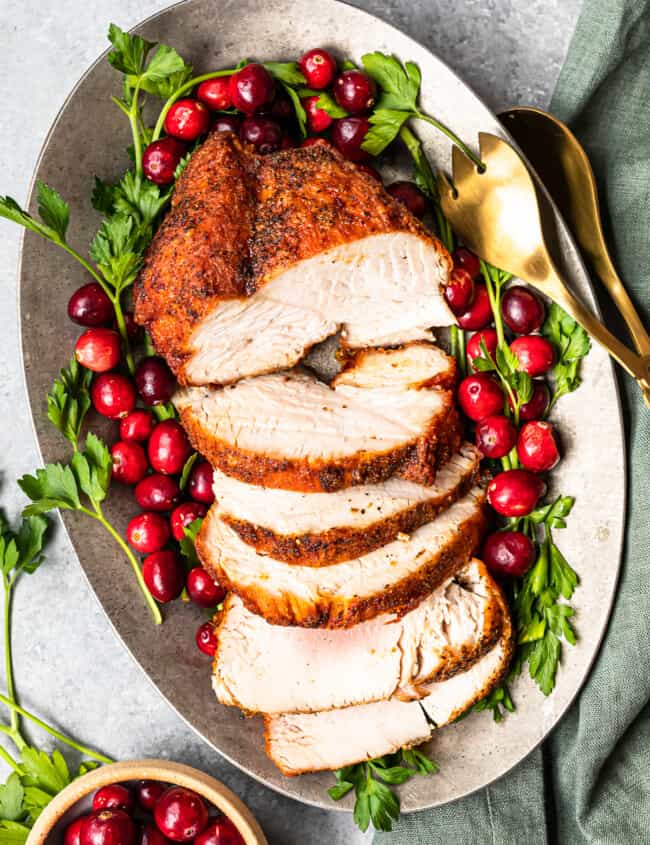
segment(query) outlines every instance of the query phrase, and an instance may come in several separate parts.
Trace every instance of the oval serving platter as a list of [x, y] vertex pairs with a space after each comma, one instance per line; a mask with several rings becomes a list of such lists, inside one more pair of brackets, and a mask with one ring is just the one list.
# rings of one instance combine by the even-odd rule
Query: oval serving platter
[[[614, 371], [605, 353], [594, 347], [584, 364], [584, 383], [578, 392], [561, 399], [554, 414], [562, 433], [565, 457], [553, 477], [558, 491], [578, 497], [566, 530], [557, 533], [559, 545], [582, 579], [573, 599], [579, 640], [576, 648], [566, 646], [554, 693], [546, 700], [526, 677], [514, 685], [517, 712], [497, 726], [487, 713], [475, 714], [433, 736], [432, 754], [441, 767], [439, 776], [411, 780], [401, 788], [402, 811], [413, 811], [453, 801], [500, 777], [533, 750], [564, 714], [586, 678], [605, 630], [616, 590], [624, 521], [625, 474], [623, 433]], [[312, 46], [329, 46], [339, 55], [358, 60], [363, 53], [380, 50], [417, 63], [422, 70], [422, 109], [439, 118], [473, 146], [480, 130], [507, 136], [493, 114], [445, 64], [408, 36], [368, 13], [332, 0], [314, 4], [306, 0], [240, 0], [236, 17], [221, 0], [187, 0], [148, 19], [136, 29], [148, 39], [173, 45], [200, 72], [231, 66], [242, 58], [291, 60]], [[350, 809], [352, 799], [334, 805], [325, 793], [333, 778], [329, 773], [284, 779], [264, 753], [260, 718], [244, 720], [237, 710], [218, 705], [211, 690], [209, 662], [195, 650], [194, 635], [201, 613], [179, 601], [164, 610], [165, 624], [154, 628], [127, 563], [100, 526], [66, 512], [62, 518], [88, 580], [119, 637], [154, 684], [185, 721], [226, 758], [267, 785], [296, 799], [326, 808]], [[127, 168], [128, 123], [109, 99], [118, 92], [119, 78], [102, 56], [84, 75], [64, 105], [46, 140], [34, 177], [58, 188], [72, 205], [69, 241], [84, 253], [100, 221], [89, 200], [95, 174], [112, 182]], [[24, 239], [20, 275], [23, 359], [34, 424], [44, 462], [69, 458], [63, 440], [46, 419], [46, 395], [59, 368], [68, 362], [78, 330], [66, 317], [66, 302], [73, 290], [88, 279], [67, 255], [27, 231]], [[565, 277], [592, 308], [596, 307], [589, 280], [564, 225], [556, 213], [554, 223]], [[415, 127], [435, 165], [447, 169], [451, 148], [444, 137], [420, 122]], [[114, 488], [106, 507], [112, 521], [123, 530], [134, 509], [130, 491]], [[32, 189], [29, 211], [35, 212], [36, 202]]]

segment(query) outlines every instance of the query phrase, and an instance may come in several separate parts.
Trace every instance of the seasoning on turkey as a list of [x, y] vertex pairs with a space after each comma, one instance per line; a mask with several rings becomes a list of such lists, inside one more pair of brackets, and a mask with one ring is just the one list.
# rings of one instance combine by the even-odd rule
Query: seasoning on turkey
[[223, 587], [237, 593], [248, 608], [273, 624], [331, 628], [348, 627], [386, 612], [410, 609], [467, 563], [480, 544], [486, 525], [483, 489], [476, 487], [432, 521], [422, 526], [409, 537], [400, 538], [369, 553], [343, 562], [320, 567], [294, 565], [260, 554], [241, 540], [237, 533], [212, 511], [206, 516], [196, 541], [196, 548], [203, 565]]
[[430, 328], [456, 322], [442, 295], [452, 265], [448, 252], [402, 204], [388, 195], [381, 184], [324, 144], [260, 156], [230, 133], [213, 133], [193, 155], [175, 188], [171, 210], [156, 234], [135, 287], [135, 315], [182, 384], [226, 384], [245, 377], [291, 367], [314, 345], [342, 329], [344, 343], [350, 347], [383, 346], [431, 338]]

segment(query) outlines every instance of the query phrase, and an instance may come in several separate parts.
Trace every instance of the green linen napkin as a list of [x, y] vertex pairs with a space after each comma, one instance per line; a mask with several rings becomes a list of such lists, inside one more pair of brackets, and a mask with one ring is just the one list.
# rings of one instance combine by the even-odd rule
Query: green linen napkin
[[[463, 845], [541, 843], [641, 845], [650, 841], [650, 415], [633, 380], [620, 377], [628, 443], [628, 516], [622, 578], [612, 619], [595, 666], [579, 698], [545, 744], [500, 781], [470, 797], [435, 810], [404, 816], [392, 834], [376, 834], [374, 845]], [[650, 306], [650, 27], [650, 0], [586, 0], [550, 110], [571, 125], [586, 147], [598, 177], [616, 264], [646, 323]], [[615, 323], [609, 303], [601, 299], [607, 323]]]

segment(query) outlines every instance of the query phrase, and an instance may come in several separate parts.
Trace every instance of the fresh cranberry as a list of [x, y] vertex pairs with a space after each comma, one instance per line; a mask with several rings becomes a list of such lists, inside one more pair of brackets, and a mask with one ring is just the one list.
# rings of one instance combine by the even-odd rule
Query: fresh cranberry
[[227, 592], [219, 585], [214, 580], [203, 567], [197, 566], [190, 570], [187, 577], [186, 587], [190, 598], [197, 606], [204, 608], [210, 608], [220, 603]]
[[473, 279], [477, 279], [481, 275], [481, 270], [479, 258], [471, 251], [464, 247], [458, 247], [452, 254], [452, 258], [454, 263], [454, 267], [458, 267], [467, 271]]
[[516, 285], [506, 289], [501, 302], [501, 309], [505, 323], [512, 331], [518, 334], [529, 334], [538, 330], [542, 325], [545, 314], [545, 309], [541, 300], [527, 287]]
[[485, 418], [478, 422], [475, 435], [477, 447], [486, 457], [496, 459], [503, 457], [509, 453], [516, 443], [517, 437], [517, 431], [512, 421], [503, 415], [493, 415]]
[[217, 649], [218, 643], [212, 622], [206, 622], [199, 626], [196, 632], [195, 640], [196, 644], [200, 651], [209, 656], [213, 657]]
[[159, 781], [147, 780], [141, 780], [136, 783], [135, 788], [136, 797], [139, 805], [143, 810], [153, 811], [155, 805], [160, 796], [165, 792], [168, 787]]
[[[293, 119], [295, 115], [295, 110], [290, 100], [284, 96], [280, 96], [276, 94], [268, 111], [269, 116], [273, 117], [277, 121], [284, 123]], [[267, 109], [263, 109], [262, 112], [265, 113]]]
[[208, 131], [210, 120], [208, 109], [204, 103], [190, 98], [184, 98], [173, 103], [166, 115], [164, 123], [165, 132], [170, 136], [186, 142], [193, 142]]
[[184, 586], [184, 568], [177, 554], [170, 550], [157, 550], [148, 555], [144, 560], [142, 570], [144, 580], [153, 597], [160, 603], [166, 603], [175, 599], [181, 594]]
[[535, 508], [545, 489], [545, 485], [540, 477], [524, 469], [512, 469], [499, 473], [489, 484], [487, 490], [488, 502], [496, 512], [505, 517], [517, 517], [526, 516]]
[[250, 116], [245, 119], [242, 124], [240, 130], [240, 138], [245, 141], [253, 145], [260, 153], [264, 154], [272, 152], [278, 149], [281, 143], [283, 135], [282, 130], [278, 123], [273, 119], [263, 116]]
[[155, 405], [164, 403], [170, 400], [174, 392], [176, 384], [174, 376], [164, 360], [158, 356], [151, 356], [144, 359], [138, 364], [135, 375], [136, 384], [141, 398], [148, 405]]
[[131, 790], [121, 784], [117, 783], [105, 786], [99, 789], [94, 795], [92, 806], [93, 811], [98, 811], [104, 809], [121, 809], [130, 813], [134, 805], [134, 798]]
[[170, 517], [171, 528], [173, 537], [178, 541], [182, 540], [185, 536], [185, 528], [198, 519], [203, 518], [207, 512], [207, 508], [203, 504], [196, 502], [185, 502], [175, 508]]
[[139, 409], [135, 409], [120, 420], [120, 439], [127, 441], [143, 442], [147, 440], [153, 428], [153, 418], [151, 412]]
[[165, 185], [174, 181], [174, 174], [179, 163], [186, 151], [186, 146], [171, 136], [153, 142], [147, 146], [143, 154], [142, 162], [144, 175], [151, 181], [159, 185]]
[[282, 139], [280, 146], [280, 150], [284, 150], [296, 148], [298, 145], [296, 141], [289, 135], [285, 134]]
[[518, 531], [495, 532], [488, 536], [483, 547], [483, 558], [489, 570], [496, 576], [502, 576], [521, 577], [529, 570], [535, 561], [536, 553], [535, 546], [528, 536]]
[[77, 818], [66, 827], [64, 834], [64, 845], [81, 845], [81, 840], [80, 835], [83, 824], [88, 815], [84, 815]]
[[141, 827], [140, 839], [138, 845], [169, 845], [170, 840], [167, 839], [158, 829], [153, 823], [146, 823]]
[[382, 177], [380, 173], [375, 168], [370, 165], [362, 163], [357, 164], [357, 169], [362, 172], [367, 174], [380, 183], [383, 183]]
[[444, 291], [444, 296], [446, 301], [453, 313], [457, 316], [464, 314], [471, 306], [474, 300], [475, 294], [475, 284], [470, 274], [464, 268], [454, 268], [451, 273]]
[[404, 204], [415, 217], [422, 218], [426, 211], [426, 200], [424, 195], [414, 183], [407, 181], [398, 181], [387, 186], [386, 191], [397, 200]]
[[306, 80], [307, 86], [316, 90], [322, 90], [328, 87], [334, 78], [337, 70], [337, 65], [335, 60], [330, 53], [318, 47], [307, 52], [299, 59], [297, 63]]
[[80, 325], [90, 327], [101, 326], [111, 322], [114, 316], [114, 310], [113, 305], [109, 297], [98, 283], [94, 282], [83, 285], [70, 296], [67, 308], [69, 319]]
[[464, 414], [470, 419], [477, 422], [487, 417], [502, 414], [504, 406], [504, 396], [500, 386], [494, 377], [488, 373], [476, 373], [463, 379], [458, 388], [458, 402]]
[[91, 387], [91, 397], [93, 405], [97, 412], [111, 419], [120, 419], [132, 411], [136, 403], [136, 390], [131, 380], [125, 376], [115, 373], [101, 373], [94, 381]]
[[75, 358], [81, 365], [94, 372], [101, 373], [106, 372], [116, 367], [119, 362], [121, 353], [120, 348], [120, 335], [111, 329], [99, 327], [94, 327], [86, 330], [77, 340], [75, 347]]
[[492, 328], [485, 328], [474, 333], [467, 344], [467, 356], [473, 369], [475, 369], [473, 362], [477, 358], [485, 358], [483, 348], [484, 344], [490, 357], [494, 360], [496, 353], [498, 338], [496, 330]]
[[213, 488], [214, 472], [210, 464], [206, 461], [200, 461], [194, 465], [191, 471], [188, 484], [188, 494], [196, 501], [209, 505], [213, 502], [215, 498]]
[[134, 314], [132, 310], [125, 310], [123, 312], [123, 316], [128, 338], [133, 341], [138, 340], [143, 328], [135, 322]]
[[369, 154], [362, 148], [362, 144], [370, 128], [370, 123], [366, 117], [348, 117], [335, 120], [332, 131], [332, 141], [334, 145], [345, 158], [355, 162], [364, 161], [369, 158]]
[[558, 462], [560, 457], [555, 429], [551, 423], [543, 421], [531, 421], [525, 423], [521, 429], [517, 441], [517, 451], [521, 464], [525, 469], [535, 472], [544, 472], [553, 468]]
[[334, 82], [333, 90], [336, 101], [343, 109], [353, 114], [371, 109], [376, 101], [376, 86], [372, 78], [360, 70], [352, 69], [341, 72]]
[[229, 93], [233, 106], [237, 109], [249, 115], [257, 111], [263, 106], [272, 101], [275, 87], [273, 79], [267, 70], [262, 65], [253, 63], [242, 68], [230, 77], [229, 88]]
[[197, 90], [197, 98], [212, 111], [219, 111], [228, 109], [232, 107], [232, 103], [229, 92], [229, 88], [230, 76], [223, 76], [206, 80], [200, 84]]
[[204, 831], [195, 839], [195, 845], [244, 845], [244, 841], [231, 820], [224, 816], [220, 816], [212, 821]]
[[491, 306], [486, 286], [482, 283], [476, 283], [474, 290], [474, 298], [468, 310], [459, 315], [457, 319], [459, 326], [465, 330], [478, 330], [485, 327], [492, 321], [493, 317]]
[[112, 469], [112, 477], [123, 484], [132, 485], [138, 484], [144, 477], [148, 469], [148, 463], [144, 450], [139, 443], [132, 441], [118, 441], [111, 447]]
[[105, 809], [91, 814], [85, 818], [81, 828], [80, 837], [80, 845], [135, 845], [135, 826], [129, 815], [123, 809]]
[[148, 454], [150, 465], [155, 471], [167, 474], [179, 474], [192, 451], [189, 441], [186, 434], [178, 422], [174, 420], [165, 420], [155, 426], [148, 442]]
[[206, 827], [208, 823], [208, 813], [205, 803], [201, 797], [194, 792], [182, 787], [170, 787], [159, 799], [154, 810], [154, 816], [156, 824], [161, 832], [170, 839], [177, 842], [188, 842], [200, 834]]
[[[533, 391], [531, 397], [527, 403], [522, 404], [519, 410], [519, 418], [521, 422], [533, 420], [543, 417], [547, 409], [550, 399], [550, 393], [548, 387], [545, 382], [537, 380], [533, 382]], [[514, 410], [511, 399], [509, 403], [511, 410]]]
[[303, 148], [314, 146], [331, 146], [329, 141], [327, 139], [320, 137], [309, 137], [300, 142], [300, 147]]
[[170, 511], [179, 503], [181, 496], [179, 485], [172, 477], [158, 473], [154, 473], [143, 478], [137, 485], [134, 492], [139, 506], [144, 510], [160, 512], [165, 511]]
[[152, 512], [143, 512], [132, 518], [128, 524], [126, 534], [129, 544], [140, 553], [145, 554], [153, 553], [163, 549], [170, 537], [170, 527], [168, 521], [158, 513]]
[[526, 335], [517, 338], [510, 343], [510, 348], [519, 361], [519, 368], [532, 377], [540, 376], [550, 370], [554, 363], [555, 353], [553, 345], [545, 338], [539, 335]]
[[217, 115], [212, 122], [211, 131], [216, 132], [224, 132], [229, 131], [238, 134], [240, 129], [241, 123], [240, 118], [234, 115]]
[[307, 124], [310, 131], [314, 133], [319, 133], [324, 131], [330, 127], [333, 122], [333, 118], [324, 110], [318, 107], [319, 96], [315, 95], [304, 98], [302, 101], [307, 117]]

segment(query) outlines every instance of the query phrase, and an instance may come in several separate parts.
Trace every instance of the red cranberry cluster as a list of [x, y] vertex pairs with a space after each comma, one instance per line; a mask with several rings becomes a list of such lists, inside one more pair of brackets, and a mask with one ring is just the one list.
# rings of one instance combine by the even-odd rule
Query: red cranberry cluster
[[212, 815], [203, 798], [189, 789], [167, 785], [157, 781], [141, 780], [133, 786], [118, 783], [100, 788], [93, 797], [92, 812], [77, 818], [67, 826], [64, 835], [64, 845], [167, 845], [192, 842], [196, 845], [244, 845], [244, 840], [232, 822], [225, 815]]
[[[552, 367], [555, 361], [554, 345], [538, 333], [545, 316], [544, 303], [530, 288], [515, 285], [506, 290], [501, 300], [501, 316], [506, 327], [514, 336], [508, 346], [519, 361], [519, 368], [534, 380], [531, 398], [519, 408], [519, 428], [506, 412], [508, 405], [512, 406], [499, 381], [491, 372], [476, 372], [464, 378], [458, 388], [458, 400], [463, 413], [474, 423], [477, 448], [488, 458], [501, 459], [511, 454], [516, 455], [516, 467], [499, 472], [488, 485], [488, 502], [499, 515], [512, 518], [527, 516], [537, 505], [547, 488], [541, 474], [553, 468], [560, 458], [555, 426], [543, 419], [550, 400], [549, 388], [542, 378]], [[486, 285], [482, 279], [479, 259], [464, 247], [453, 252], [454, 268], [444, 294], [462, 329], [474, 332], [467, 343], [467, 355], [471, 368], [476, 359], [484, 356], [484, 347], [493, 359], [497, 346], [497, 332], [491, 325], [494, 319]], [[528, 536], [519, 531], [496, 532], [487, 538], [483, 551], [485, 561], [495, 574], [523, 575], [535, 560], [535, 548]]]
[[[150, 408], [169, 401], [175, 388], [175, 379], [163, 359], [156, 356], [146, 357], [136, 366], [134, 379], [119, 370], [122, 354], [119, 334], [111, 326], [115, 317], [112, 302], [98, 284], [90, 283], [77, 290], [69, 300], [68, 311], [70, 318], [86, 328], [75, 344], [75, 356], [81, 365], [95, 373], [90, 392], [93, 405], [98, 413], [119, 423], [119, 438], [111, 447], [113, 480], [134, 487], [135, 499], [143, 511], [129, 521], [126, 534], [129, 544], [144, 557], [143, 574], [146, 585], [155, 599], [162, 603], [176, 599], [185, 588], [191, 600], [201, 608], [212, 608], [224, 599], [225, 592], [203, 568], [196, 567], [187, 572], [177, 545], [183, 539], [186, 526], [205, 515], [214, 498], [212, 487], [212, 469], [206, 460], [198, 459], [191, 469], [185, 491], [180, 490], [179, 478], [193, 450], [180, 424], [172, 419], [157, 422]], [[213, 655], [216, 645], [211, 623], [206, 623], [198, 629], [196, 640], [198, 648], [205, 653]]]
[[[164, 121], [165, 137], [150, 144], [143, 153], [143, 169], [146, 177], [157, 184], [164, 185], [173, 182], [176, 168], [188, 149], [188, 144], [198, 140], [209, 131], [231, 131], [263, 153], [268, 153], [296, 145], [294, 127], [294, 109], [284, 93], [279, 90], [270, 74], [262, 64], [251, 63], [230, 75], [216, 76], [199, 83], [194, 96], [178, 100], [169, 108]], [[302, 98], [309, 136], [299, 145], [308, 146], [331, 143], [348, 159], [360, 164], [360, 168], [381, 181], [379, 174], [370, 165], [364, 164], [371, 156], [361, 147], [370, 127], [368, 115], [376, 102], [376, 85], [372, 78], [358, 68], [339, 71], [335, 58], [325, 49], [317, 48], [308, 51], [296, 62], [310, 90], [318, 92]], [[388, 186], [387, 191], [404, 204], [418, 217], [422, 217], [426, 209], [426, 199], [414, 183], [400, 181]], [[335, 118], [317, 104], [322, 93], [329, 95], [346, 116]], [[235, 110], [240, 114], [223, 114]]]

